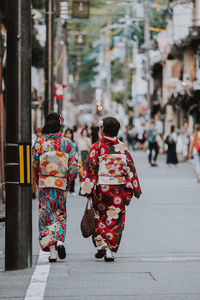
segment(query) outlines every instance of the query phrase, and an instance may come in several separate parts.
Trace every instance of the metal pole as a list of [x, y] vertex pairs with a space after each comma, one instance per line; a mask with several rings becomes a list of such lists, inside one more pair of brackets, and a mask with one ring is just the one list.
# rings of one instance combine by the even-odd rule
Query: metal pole
[[194, 0], [193, 9], [193, 26], [200, 26], [200, 0]]
[[46, 45], [45, 66], [45, 108], [44, 115], [45, 113], [45, 118], [47, 117], [48, 113], [54, 110], [54, 95], [53, 84], [54, 82], [53, 77], [54, 57], [54, 31], [53, 33], [54, 25], [54, 0], [46, 0]]
[[125, 28], [126, 32], [125, 49], [125, 61], [124, 80], [124, 89], [125, 87], [124, 94], [124, 99], [123, 103], [124, 105], [125, 113], [127, 113], [127, 102], [129, 91], [128, 92], [129, 78], [129, 65], [128, 67], [129, 59], [129, 52], [128, 54], [129, 48], [129, 38], [128, 33], [129, 35], [129, 28], [127, 23]]
[[110, 58], [106, 55], [109, 53], [110, 47], [110, 25], [111, 21], [109, 18], [108, 23], [108, 24], [106, 28], [104, 40], [105, 42], [105, 53], [104, 53], [106, 61], [106, 67], [107, 77], [106, 81], [107, 85], [107, 94], [109, 101], [109, 103], [112, 103], [111, 83], [111, 65]]
[[7, 95], [6, 108], [6, 119], [5, 170], [6, 192], [6, 221], [5, 254], [5, 269], [9, 270], [24, 269], [32, 266], [32, 212], [31, 177], [31, 0], [7, 0], [7, 27], [8, 31], [7, 40], [7, 68], [6, 91]]
[[[4, 112], [5, 114], [4, 102], [2, 86], [2, 79], [3, 61], [3, 41], [1, 29], [0, 27], [0, 180], [2, 183], [5, 181], [4, 166], [4, 127]], [[0, 199], [2, 195], [3, 203], [5, 203], [5, 186], [3, 183], [0, 197]]]
[[150, 41], [149, 20], [149, 3], [145, 4], [145, 40], [146, 58], [146, 65], [147, 85], [148, 83], [147, 92], [147, 98], [148, 110], [152, 109], [151, 108], [151, 103], [150, 86], [150, 57], [149, 53], [150, 47]]
[[[57, 30], [58, 38], [58, 56], [59, 58], [62, 54], [64, 45], [65, 45], [64, 30], [63, 25], [61, 19], [58, 19], [58, 32]], [[63, 62], [61, 62], [58, 68], [57, 79], [58, 83], [61, 84], [63, 83], [63, 68], [67, 66], [65, 66], [64, 67]], [[63, 99], [57, 99], [58, 109], [58, 113], [62, 113], [63, 105]]]

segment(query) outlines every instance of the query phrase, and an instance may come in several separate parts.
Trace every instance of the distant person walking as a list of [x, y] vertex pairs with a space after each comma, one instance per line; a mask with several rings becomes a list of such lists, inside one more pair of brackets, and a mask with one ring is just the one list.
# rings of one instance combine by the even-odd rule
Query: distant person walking
[[176, 165], [178, 162], [176, 150], [177, 138], [177, 134], [175, 128], [176, 127], [172, 125], [170, 134], [168, 134], [165, 140], [165, 144], [166, 143], [168, 147], [167, 152], [167, 158], [166, 162], [168, 165], [173, 164], [171, 165]]
[[85, 168], [80, 190], [80, 195], [92, 198], [94, 208], [95, 208], [97, 216], [95, 232], [93, 235], [93, 242], [97, 249], [96, 258], [99, 259], [104, 257], [106, 261], [115, 261], [112, 252], [117, 252], [120, 243], [125, 222], [125, 205], [129, 205], [130, 202], [133, 196], [139, 198], [141, 193], [140, 185], [138, 179], [133, 160], [125, 144], [120, 141], [117, 136], [120, 126], [118, 120], [112, 117], [103, 118], [103, 123], [100, 129], [102, 137], [99, 142], [95, 143], [90, 150], [89, 157]]
[[39, 240], [42, 251], [50, 251], [49, 262], [57, 262], [56, 248], [58, 251], [58, 255], [60, 259], [64, 259], [66, 255], [64, 244], [66, 232], [66, 203], [65, 192], [70, 186], [70, 182], [77, 176], [79, 169], [79, 165], [76, 158], [76, 151], [72, 142], [64, 138], [60, 132], [62, 125], [62, 117], [56, 113], [51, 113], [47, 116], [47, 120], [42, 130], [43, 136], [36, 139], [33, 148], [33, 162], [35, 179], [38, 183], [39, 191]]
[[98, 141], [99, 139], [99, 126], [97, 126], [97, 120], [94, 120], [92, 125], [91, 128], [91, 134], [92, 144]]
[[85, 129], [82, 129], [80, 137], [78, 140], [78, 146], [82, 162], [83, 166], [83, 168], [85, 167], [88, 157], [90, 148], [91, 146], [91, 140], [88, 136], [88, 130], [84, 128]]
[[[152, 120], [150, 124], [149, 128], [147, 132], [148, 138], [148, 146], [149, 154], [148, 159], [151, 166], [157, 166], [157, 165], [156, 161], [158, 156], [159, 150], [159, 148], [157, 140], [157, 136], [158, 134], [156, 129], [154, 120]], [[152, 153], [154, 150], [154, 156], [152, 160]]]
[[194, 129], [193, 133], [190, 137], [189, 155], [190, 160], [192, 157], [193, 156], [196, 170], [198, 183], [200, 183], [200, 125], [198, 124], [197, 123], [194, 127]]
[[[35, 133], [32, 137], [32, 145], [34, 144], [37, 137], [41, 137], [42, 135], [42, 129], [43, 128], [39, 127], [35, 129]], [[32, 188], [32, 198], [34, 199], [36, 198], [37, 188], [37, 183], [33, 177]]]
[[[64, 137], [70, 140], [73, 144], [76, 150], [77, 154], [77, 161], [78, 159], [78, 147], [74, 140], [73, 131], [71, 128], [67, 128], [64, 133]], [[73, 179], [71, 182], [70, 188], [69, 191], [73, 196], [76, 196], [75, 189], [75, 180], [77, 179]]]

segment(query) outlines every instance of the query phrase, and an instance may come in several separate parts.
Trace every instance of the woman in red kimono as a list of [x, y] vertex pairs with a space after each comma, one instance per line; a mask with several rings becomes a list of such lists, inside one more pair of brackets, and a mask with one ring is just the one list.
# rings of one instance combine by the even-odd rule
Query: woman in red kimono
[[101, 127], [101, 132], [102, 138], [91, 147], [87, 163], [85, 168], [80, 190], [80, 195], [92, 198], [94, 208], [97, 212], [95, 233], [93, 235], [93, 240], [94, 244], [97, 248], [96, 258], [103, 258], [104, 256], [105, 261], [115, 261], [112, 252], [117, 252], [123, 232], [125, 221], [125, 205], [129, 205], [130, 202], [133, 196], [139, 198], [141, 194], [141, 190], [133, 160], [125, 144], [118, 140], [117, 136], [120, 126], [118, 120], [112, 117], [103, 118], [103, 123]]

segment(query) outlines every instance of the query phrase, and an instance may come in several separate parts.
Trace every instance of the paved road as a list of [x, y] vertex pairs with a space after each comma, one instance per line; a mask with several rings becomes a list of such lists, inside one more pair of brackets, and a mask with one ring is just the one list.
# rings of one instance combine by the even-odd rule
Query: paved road
[[[68, 229], [66, 245], [68, 254], [66, 261], [50, 265], [46, 287], [44, 291], [44, 299], [101, 300], [122, 300], [126, 299], [141, 300], [200, 300], [200, 185], [197, 184], [193, 167], [190, 163], [184, 163], [170, 168], [165, 165], [164, 157], [160, 157], [158, 168], [152, 168], [146, 163], [145, 153], [136, 153], [134, 157], [143, 192], [141, 200], [134, 200], [128, 208], [126, 227], [115, 263], [106, 263], [102, 261], [95, 261], [94, 256], [95, 251], [90, 239], [83, 239], [79, 229], [79, 224], [85, 205], [84, 198], [70, 196], [68, 200]], [[33, 273], [37, 275], [34, 266], [32, 269], [13, 272], [0, 271], [0, 299], [24, 299], [28, 287]], [[39, 249], [37, 239], [37, 201], [33, 201], [33, 256], [34, 264], [37, 263]], [[38, 300], [43, 298], [36, 284], [45, 286], [45, 281], [34, 277], [32, 281], [37, 289], [32, 291], [32, 298], [30, 292], [26, 299]], [[0, 228], [0, 266], [3, 270], [3, 238], [4, 228]], [[48, 269], [49, 265], [45, 258], [36, 266]], [[38, 292], [40, 297], [35, 297]]]

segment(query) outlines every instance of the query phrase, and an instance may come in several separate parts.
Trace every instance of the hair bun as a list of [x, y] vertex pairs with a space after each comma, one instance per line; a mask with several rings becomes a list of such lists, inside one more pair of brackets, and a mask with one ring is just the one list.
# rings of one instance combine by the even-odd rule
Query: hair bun
[[56, 120], [56, 121], [60, 120], [60, 115], [57, 113], [54, 112], [50, 113], [47, 117], [47, 122], [48, 122], [52, 120]]
[[47, 116], [46, 122], [43, 128], [42, 129], [43, 134], [56, 133], [58, 133], [60, 130], [61, 129], [60, 116], [58, 113], [53, 112], [51, 113]]

